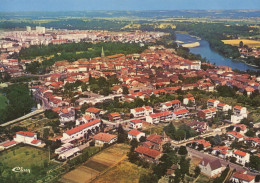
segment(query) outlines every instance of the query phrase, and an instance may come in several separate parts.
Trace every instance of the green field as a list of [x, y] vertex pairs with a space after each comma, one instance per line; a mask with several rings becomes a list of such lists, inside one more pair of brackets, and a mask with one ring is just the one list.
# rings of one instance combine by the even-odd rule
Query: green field
[[1, 152], [0, 157], [0, 162], [5, 165], [11, 168], [19, 166], [20, 167], [26, 168], [30, 168], [32, 164], [39, 166], [43, 166], [45, 160], [48, 161], [48, 151], [46, 151], [36, 148], [29, 146], [17, 146], [15, 147], [10, 149], [6, 151]]
[[6, 103], [7, 99], [4, 95], [0, 94], [0, 110], [3, 109], [4, 109], [8, 106], [7, 105]]

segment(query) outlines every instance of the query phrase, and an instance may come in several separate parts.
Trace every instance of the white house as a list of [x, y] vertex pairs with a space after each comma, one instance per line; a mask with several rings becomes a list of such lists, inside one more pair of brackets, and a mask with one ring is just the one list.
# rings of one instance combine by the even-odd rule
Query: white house
[[164, 111], [173, 110], [180, 107], [181, 106], [181, 102], [178, 100], [172, 100], [174, 101], [169, 101], [162, 104], [161, 105], [161, 111]]
[[13, 140], [11, 141], [7, 140], [9, 141], [6, 141], [0, 144], [0, 150], [7, 149], [12, 147], [16, 145], [17, 143], [17, 142]]
[[88, 133], [88, 130], [95, 130], [95, 128], [100, 126], [101, 122], [99, 119], [96, 119], [88, 123], [86, 123], [81, 125], [66, 131], [66, 132], [63, 133], [63, 137], [61, 139], [62, 142], [68, 142], [84, 137], [84, 135]]
[[149, 106], [144, 106], [146, 107], [142, 107], [131, 109], [130, 112], [133, 116], [134, 117], [138, 117], [147, 116], [153, 113], [153, 108]]
[[141, 132], [137, 130], [134, 129], [128, 132], [128, 139], [133, 140], [131, 139], [136, 139], [138, 142], [142, 136], [145, 137], [145, 133]]
[[218, 103], [217, 106], [217, 110], [219, 111], [226, 112], [232, 109], [233, 108], [229, 105], [222, 103]]
[[230, 131], [226, 133], [228, 137], [232, 140], [243, 141], [244, 140], [244, 136], [238, 132], [234, 131]]
[[59, 154], [58, 158], [61, 159], [68, 159], [76, 155], [77, 155], [78, 152], [80, 152], [80, 149], [77, 147], [73, 148], [72, 148], [60, 154]]
[[237, 124], [241, 122], [244, 118], [247, 118], [243, 116], [245, 115], [231, 115], [231, 121], [233, 124]]
[[67, 123], [73, 121], [75, 121], [75, 112], [74, 108], [65, 108], [67, 109], [62, 109], [59, 114], [59, 119], [62, 127], [63, 125], [64, 127], [65, 123]]
[[238, 106], [234, 106], [233, 111], [234, 114], [237, 115], [246, 115], [247, 118], [247, 108], [245, 107]]
[[232, 156], [236, 158], [236, 162], [243, 165], [244, 167], [245, 163], [248, 163], [250, 158], [250, 155], [248, 153], [238, 150], [236, 150], [234, 151]]
[[201, 170], [201, 174], [202, 173], [210, 177], [215, 177], [219, 175], [222, 171], [222, 166], [219, 160], [219, 159], [214, 160], [210, 159], [203, 158], [199, 165], [198, 165]]
[[230, 180], [235, 183], [255, 183], [255, 176], [247, 174], [245, 170], [244, 172], [235, 172], [232, 176]]
[[183, 99], [183, 104], [186, 105], [191, 104], [195, 104], [195, 98], [193, 97], [188, 97]]
[[111, 144], [117, 141], [117, 136], [115, 135], [110, 134], [106, 133], [98, 133], [97, 135], [93, 136], [93, 140], [95, 141], [95, 145], [98, 146], [103, 146], [105, 144]]
[[220, 102], [220, 101], [212, 99], [209, 99], [207, 102], [207, 107], [210, 108], [214, 108], [212, 107], [217, 108], [217, 106]]
[[37, 134], [29, 131], [21, 131], [17, 132], [13, 140], [17, 142], [21, 142], [27, 144], [28, 144], [35, 146], [39, 146], [44, 145], [46, 144], [42, 143], [42, 141], [37, 139]]
[[142, 128], [142, 120], [136, 119], [134, 119], [130, 121], [129, 124], [130, 128], [136, 129], [141, 128]]
[[232, 151], [229, 150], [229, 147], [225, 146], [215, 146], [217, 147], [213, 147], [212, 150], [212, 154], [213, 154], [220, 157], [224, 159], [231, 156], [232, 155]]
[[173, 113], [169, 111], [164, 111], [166, 112], [154, 113], [156, 114], [151, 114], [148, 116], [146, 116], [146, 122], [153, 124], [158, 124], [160, 122], [167, 122], [173, 120]]
[[186, 118], [189, 116], [189, 111], [186, 109], [180, 109], [182, 110], [177, 110], [173, 112], [173, 119], [177, 120], [181, 119]]
[[73, 144], [67, 143], [65, 144], [64, 144], [60, 147], [56, 149], [55, 150], [55, 154], [61, 154], [69, 150], [70, 149], [71, 149], [75, 146], [71, 145]]

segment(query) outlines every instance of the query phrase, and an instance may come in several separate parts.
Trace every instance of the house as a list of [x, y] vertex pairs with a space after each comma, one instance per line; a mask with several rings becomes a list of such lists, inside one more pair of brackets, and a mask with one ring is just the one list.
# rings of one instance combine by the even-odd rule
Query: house
[[103, 146], [105, 144], [111, 144], [117, 141], [117, 136], [115, 135], [110, 134], [106, 133], [98, 133], [97, 135], [93, 136], [93, 140], [95, 141], [95, 145], [98, 146]]
[[193, 97], [188, 97], [183, 99], [183, 104], [186, 105], [191, 104], [195, 104], [195, 98]]
[[95, 119], [100, 117], [99, 116], [99, 115], [101, 111], [102, 110], [97, 108], [91, 107], [85, 110], [85, 114], [90, 114], [88, 115], [93, 116], [91, 117]]
[[203, 139], [198, 139], [200, 140], [195, 140], [194, 139], [193, 144], [195, 144], [195, 149], [198, 149], [199, 147], [199, 145], [203, 145], [203, 149], [205, 150], [211, 147], [211, 146], [210, 142], [207, 141]]
[[121, 119], [121, 115], [117, 112], [113, 113], [108, 114], [109, 121], [115, 121], [115, 122], [120, 120]]
[[229, 151], [229, 147], [225, 146], [217, 146], [212, 148], [212, 152], [211, 153], [224, 159], [225, 159], [231, 156], [232, 154], [230, 150]]
[[186, 118], [189, 116], [189, 111], [186, 109], [179, 109], [181, 110], [177, 110], [173, 112], [173, 119], [177, 120], [181, 119]]
[[16, 145], [17, 143], [17, 142], [13, 140], [11, 141], [7, 140], [9, 141], [6, 141], [0, 144], [0, 150], [2, 150], [10, 148]]
[[159, 160], [162, 155], [163, 154], [159, 151], [154, 149], [152, 149], [142, 146], [138, 146], [135, 150], [135, 152], [137, 152], [141, 158], [142, 158], [151, 163], [159, 163]]
[[208, 129], [208, 124], [206, 122], [194, 121], [192, 122], [187, 124], [187, 126], [189, 126], [197, 132], [200, 133], [205, 133]]
[[206, 109], [198, 111], [198, 115], [200, 118], [209, 119], [213, 117], [215, 117], [217, 110], [216, 108], [210, 108]]
[[156, 134], [152, 134], [150, 135], [146, 138], [146, 142], [143, 142], [142, 145], [149, 148], [154, 149], [161, 151], [163, 150], [163, 145], [169, 141], [169, 139], [165, 136], [158, 135]]
[[237, 124], [241, 122], [244, 118], [247, 118], [243, 116], [246, 116], [244, 115], [238, 114], [240, 115], [231, 115], [231, 121], [233, 124]]
[[122, 87], [118, 85], [114, 85], [111, 89], [114, 94], [119, 94], [123, 93], [123, 91]]
[[247, 108], [245, 107], [238, 106], [234, 106], [233, 109], [233, 113], [236, 115], [246, 115], [247, 117]]
[[180, 107], [181, 106], [181, 102], [178, 100], [172, 100], [174, 101], [169, 101], [162, 104], [161, 105], [161, 111], [164, 111], [173, 110]]
[[75, 121], [75, 112], [74, 108], [64, 108], [66, 109], [62, 109], [59, 114], [59, 120], [61, 124], [61, 126], [64, 126], [66, 122], [67, 123], [73, 121]]
[[153, 108], [149, 106], [144, 106], [146, 107], [142, 107], [131, 109], [130, 112], [133, 116], [134, 117], [138, 117], [147, 116], [153, 113]]
[[234, 151], [232, 156], [236, 158], [236, 162], [243, 165], [244, 167], [245, 163], [248, 163], [250, 158], [250, 155], [248, 153], [238, 150], [236, 150]]
[[136, 119], [134, 119], [130, 121], [129, 124], [130, 128], [136, 129], [141, 128], [142, 128], [142, 120]]
[[42, 141], [37, 139], [37, 134], [29, 131], [21, 131], [17, 132], [13, 140], [17, 142], [19, 142], [35, 146], [43, 146], [45, 145]]
[[245, 170], [244, 172], [237, 172], [233, 173], [233, 174], [230, 180], [234, 183], [255, 183], [255, 176], [247, 174]]
[[199, 164], [200, 165], [198, 165], [201, 170], [201, 174], [202, 173], [210, 177], [217, 177], [222, 171], [222, 166], [220, 160], [218, 159], [213, 160], [212, 158], [211, 160], [209, 159], [203, 158]]
[[58, 159], [70, 159], [72, 157], [77, 155], [80, 151], [81, 150], [77, 147], [73, 148], [72, 148], [60, 154], [59, 153]]
[[74, 146], [73, 145], [69, 143], [64, 143], [66, 144], [62, 144], [61, 147], [60, 147], [56, 149], [55, 150], [55, 154], [61, 154], [73, 148]]
[[219, 111], [226, 112], [232, 109], [232, 107], [226, 104], [222, 103], [218, 103], [217, 106], [217, 110]]
[[209, 99], [207, 102], [208, 109], [209, 108], [217, 108], [217, 106], [220, 102], [220, 101], [212, 99]]
[[244, 136], [238, 132], [234, 131], [230, 131], [226, 133], [228, 137], [232, 140], [243, 141], [244, 140]]
[[250, 144], [254, 147], [256, 147], [260, 146], [260, 138], [256, 137], [249, 137], [244, 139], [244, 143], [249, 144]]
[[135, 139], [138, 141], [139, 141], [141, 137], [145, 137], [145, 133], [139, 131], [135, 129], [134, 129], [128, 132], [128, 139], [132, 140]]
[[151, 114], [148, 116], [146, 116], [146, 122], [153, 124], [158, 124], [160, 122], [167, 122], [173, 120], [173, 113], [170, 111], [164, 111], [166, 112], [154, 113], [156, 114]]
[[234, 127], [233, 131], [236, 131], [242, 134], [245, 134], [247, 131], [247, 126], [243, 124], [236, 124], [232, 125]]
[[63, 143], [67, 143], [73, 141], [77, 139], [83, 138], [85, 134], [87, 134], [89, 130], [92, 131], [96, 131], [96, 128], [99, 128], [101, 121], [98, 119], [96, 119], [92, 121], [91, 122], [80, 125], [64, 132], [62, 137], [61, 140]]

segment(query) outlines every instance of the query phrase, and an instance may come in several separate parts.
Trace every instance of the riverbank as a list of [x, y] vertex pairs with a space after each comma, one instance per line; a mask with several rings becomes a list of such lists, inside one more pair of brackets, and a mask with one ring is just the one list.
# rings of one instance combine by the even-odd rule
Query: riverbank
[[198, 42], [194, 42], [192, 43], [182, 44], [183, 47], [190, 48], [196, 47], [200, 46], [200, 43]]
[[191, 53], [201, 55], [202, 58], [205, 58], [210, 61], [210, 63], [214, 64], [214, 63], [218, 66], [227, 66], [232, 68], [233, 69], [237, 69], [242, 71], [251, 70], [258, 71], [259, 69], [260, 68], [252, 64], [248, 63], [244, 60], [240, 59], [234, 59], [228, 58], [222, 55], [212, 48], [210, 46], [208, 41], [201, 39], [203, 40], [198, 40], [196, 36], [193, 36], [189, 34], [185, 33], [181, 32], [183, 33], [176, 32], [176, 40], [183, 42], [185, 42], [181, 44], [177, 43], [180, 45], [192, 43], [197, 42], [201, 43], [200, 44], [200, 45], [196, 47], [190, 47], [189, 49]]

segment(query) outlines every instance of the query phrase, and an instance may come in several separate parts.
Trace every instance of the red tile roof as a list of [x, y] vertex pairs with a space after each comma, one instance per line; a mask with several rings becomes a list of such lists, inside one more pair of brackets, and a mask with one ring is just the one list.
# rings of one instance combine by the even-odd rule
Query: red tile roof
[[28, 131], [20, 131], [15, 134], [17, 134], [25, 136], [32, 137], [36, 134], [35, 133]]
[[88, 123], [83, 124], [79, 126], [66, 131], [67, 134], [70, 135], [74, 134], [81, 131], [86, 128], [96, 124], [101, 122], [100, 121], [99, 119], [96, 119]]
[[141, 133], [143, 133], [137, 130], [134, 129], [130, 131], [127, 133], [133, 136], [136, 136], [140, 134]]
[[93, 139], [105, 142], [108, 142], [117, 137], [118, 136], [106, 133], [98, 133], [97, 135], [93, 136]]
[[238, 109], [240, 110], [244, 107], [238, 106], [234, 106], [235, 109]]
[[86, 112], [95, 113], [97, 113], [101, 111], [101, 109], [96, 108], [92, 107], [87, 109], [86, 108]]
[[154, 118], [158, 117], [165, 116], [172, 114], [172, 112], [168, 111], [164, 111], [166, 112], [154, 113], [156, 114], [151, 114], [150, 117]]
[[142, 146], [138, 146], [135, 150], [137, 153], [142, 154], [143, 154], [150, 157], [154, 159], [161, 155], [162, 153], [159, 151], [152, 149]]
[[16, 141], [12, 140], [13, 141], [9, 141], [2, 144], [4, 147], [8, 147], [14, 144], [16, 144]]
[[246, 156], [246, 153], [242, 151], [238, 150], [237, 149], [234, 153], [238, 155], [243, 157]]
[[192, 141], [197, 143], [200, 144], [201, 144], [205, 147], [211, 146], [210, 142], [207, 141], [203, 139], [199, 139], [199, 140]]
[[240, 138], [245, 137], [243, 135], [235, 131], [231, 131], [229, 132], [226, 133], [232, 135], [237, 138]]
[[131, 122], [136, 124], [137, 123], [142, 123], [142, 120], [138, 119], [134, 119], [129, 122]]
[[235, 176], [235, 178], [249, 182], [251, 182], [255, 177], [256, 176], [241, 173], [237, 172], [236, 171], [233, 175], [234, 178]]
[[177, 115], [186, 113], [190, 112], [186, 109], [180, 109], [182, 110], [174, 111], [174, 115], [175, 114]]
[[31, 141], [31, 143], [36, 144], [40, 142], [40, 140], [35, 140]]

